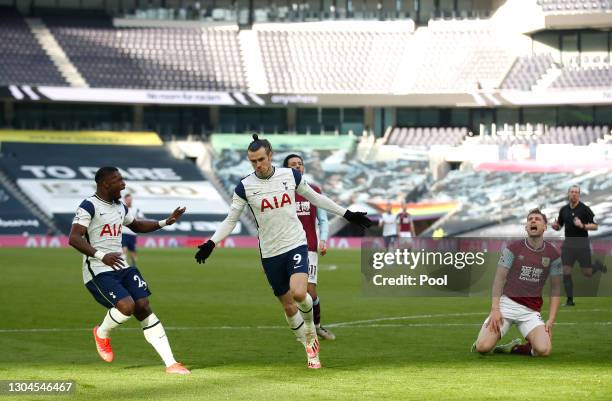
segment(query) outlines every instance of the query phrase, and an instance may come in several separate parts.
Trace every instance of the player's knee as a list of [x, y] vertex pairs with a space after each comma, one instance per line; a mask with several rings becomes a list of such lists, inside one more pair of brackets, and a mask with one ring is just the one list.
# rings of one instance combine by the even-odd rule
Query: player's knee
[[585, 277], [592, 277], [593, 273], [592, 269], [584, 269], [583, 268], [582, 273]]
[[144, 298], [137, 300], [135, 303], [135, 312], [149, 312], [150, 314], [150, 306], [148, 298]]
[[536, 347], [534, 347], [534, 350], [537, 355], [538, 356], [542, 357], [546, 357], [549, 356], [552, 350], [552, 346], [549, 344], [547, 345]]
[[477, 341], [476, 346], [476, 352], [480, 353], [481, 354], [486, 354], [490, 352], [494, 347], [496, 343], [491, 343], [487, 341]]
[[293, 293], [293, 299], [297, 302], [302, 302], [305, 300], [307, 292], [306, 288], [302, 289], [294, 290]]
[[134, 314], [136, 306], [133, 300], [129, 297], [127, 299], [123, 299], [118, 302], [115, 306], [115, 308], [119, 310], [122, 314], [127, 316], [131, 316]]

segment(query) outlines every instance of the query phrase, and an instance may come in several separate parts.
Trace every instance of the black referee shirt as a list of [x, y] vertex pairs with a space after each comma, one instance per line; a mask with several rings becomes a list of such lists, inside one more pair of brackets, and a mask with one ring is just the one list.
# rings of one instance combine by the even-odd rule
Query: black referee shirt
[[588, 237], [588, 231], [582, 228], [577, 227], [574, 223], [574, 218], [577, 217], [581, 220], [583, 224], [587, 224], [594, 223], [594, 215], [591, 209], [580, 201], [575, 208], [571, 208], [569, 204], [562, 207], [559, 212], [558, 221], [561, 227], [565, 227], [565, 237]]

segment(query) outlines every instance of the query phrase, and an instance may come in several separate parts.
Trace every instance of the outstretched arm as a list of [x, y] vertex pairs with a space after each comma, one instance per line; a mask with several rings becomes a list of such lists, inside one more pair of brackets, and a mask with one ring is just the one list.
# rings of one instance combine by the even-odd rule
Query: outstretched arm
[[199, 249], [195, 256], [197, 263], [205, 263], [205, 261], [211, 254], [217, 244], [231, 234], [237, 223], [247, 203], [246, 199], [244, 197], [244, 189], [239, 193], [234, 193], [230, 210], [227, 216], [209, 240], [198, 246]]
[[136, 233], [146, 233], [150, 232], [155, 231], [167, 225], [171, 225], [175, 223], [184, 213], [186, 209], [185, 207], [181, 208], [177, 207], [173, 212], [167, 219], [158, 221], [150, 220], [138, 219], [134, 219], [131, 223], [127, 225], [130, 229]]
[[237, 223], [243, 210], [247, 203], [244, 199], [235, 194], [234, 194], [231, 207], [229, 212], [227, 216], [218, 228], [210, 239], [215, 245], [217, 244], [231, 234]]
[[324, 195], [318, 193], [309, 185], [302, 179], [296, 189], [296, 192], [310, 201], [316, 206], [337, 215], [342, 216], [346, 213], [347, 209], [337, 204], [332, 200]]
[[296, 192], [311, 201], [314, 205], [337, 215], [342, 216], [351, 223], [360, 226], [364, 228], [368, 228], [372, 225], [372, 221], [366, 217], [366, 212], [354, 212], [340, 206], [326, 196], [319, 194], [315, 191], [299, 176], [300, 180], [296, 189]]

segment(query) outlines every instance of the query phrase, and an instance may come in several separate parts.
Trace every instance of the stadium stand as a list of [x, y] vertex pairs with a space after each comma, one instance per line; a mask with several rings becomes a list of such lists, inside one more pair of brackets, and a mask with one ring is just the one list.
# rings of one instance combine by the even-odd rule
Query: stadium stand
[[542, 9], [546, 12], [565, 12], [588, 11], [600, 11], [612, 9], [612, 3], [608, 0], [537, 0], [537, 4], [541, 5]]
[[0, 85], [49, 85], [66, 86], [67, 83], [36, 40], [25, 21], [13, 8], [5, 7], [0, 7]]
[[413, 128], [415, 127], [406, 128], [394, 127], [386, 139], [385, 145], [410, 146], [422, 146], [443, 145], [458, 146], [468, 134], [468, 128], [448, 127], [444, 128], [436, 127]]
[[501, 86], [501, 89], [511, 89], [529, 91], [554, 63], [553, 56], [546, 54], [542, 55], [520, 57], [518, 58]]
[[516, 57], [506, 46], [508, 39], [488, 21], [454, 21], [430, 21], [427, 29], [422, 29], [415, 34], [416, 39], [419, 43], [418, 48], [423, 49], [419, 54], [414, 56], [411, 70], [414, 71], [412, 84], [406, 91], [415, 93], [438, 91], [472, 91], [484, 88], [491, 88], [498, 87], [514, 61]]
[[276, 93], [386, 93], [390, 91], [402, 56], [411, 42], [413, 24], [408, 22], [398, 23], [389, 22], [385, 25], [364, 22], [359, 25], [352, 24], [340, 25], [336, 28], [330, 28], [329, 25], [307, 24], [296, 27], [289, 26], [273, 29], [266, 25], [256, 28], [270, 90]]
[[[60, 230], [65, 234], [69, 232], [75, 209], [82, 200], [92, 195], [96, 191], [93, 176], [101, 164], [120, 167], [128, 189], [133, 194], [139, 208], [149, 218], [158, 220], [167, 217], [177, 206], [186, 206], [189, 212], [177, 225], [161, 230], [158, 234], [173, 232], [184, 235], [199, 235], [210, 234], [224, 218], [229, 206], [191, 161], [175, 159], [164, 146], [85, 145], [6, 142], [2, 144], [2, 156], [0, 160], [0, 167], [13, 182], [48, 215], [52, 215]], [[241, 232], [243, 226], [239, 225], [236, 233]]]
[[[508, 219], [524, 219], [525, 210], [532, 205], [532, 207], [550, 208], [567, 201], [566, 193], [570, 185], [577, 184], [583, 188], [583, 195], [589, 196], [589, 188], [609, 193], [612, 189], [612, 180], [607, 172], [574, 174], [568, 173], [519, 173], [500, 171], [493, 172], [485, 171], [456, 171], [451, 172], [443, 179], [434, 185], [424, 201], [434, 199], [438, 201], [453, 200], [461, 202], [459, 209], [434, 228], [443, 228], [445, 236], [458, 235], [501, 223]], [[523, 235], [519, 230], [518, 235]]]
[[561, 75], [552, 83], [551, 88], [570, 89], [607, 88], [612, 87], [612, 66], [606, 66], [590, 67], [584, 68], [568, 67], [563, 69]]
[[245, 90], [246, 84], [236, 30], [222, 30], [191, 28], [114, 28], [111, 19], [106, 17], [91, 17], [87, 18], [48, 16], [43, 19], [70, 59], [92, 87], [119, 88], [213, 90]]
[[36, 216], [22, 203], [13, 195], [4, 183], [0, 182], [0, 235], [31, 234], [45, 234], [49, 232], [49, 227], [40, 219]]
[[610, 131], [608, 126], [554, 126], [548, 128], [545, 132], [538, 134], [536, 130], [529, 134], [520, 134], [484, 135], [473, 138], [483, 144], [497, 144], [502, 145], [525, 144], [530, 144], [534, 145], [541, 144], [571, 144], [579, 146], [585, 146], [604, 138]]
[[[431, 181], [427, 162], [407, 160], [375, 161], [360, 160], [352, 150], [347, 148], [327, 149], [317, 149], [308, 144], [309, 140], [308, 136], [295, 136], [305, 142], [302, 146], [296, 145], [292, 148], [280, 148], [272, 141], [275, 150], [273, 161], [276, 166], [281, 166], [284, 159], [289, 153], [299, 153], [304, 159], [307, 179], [321, 186], [323, 192], [339, 203], [345, 205], [357, 204], [366, 205], [372, 201], [385, 201], [389, 199], [416, 199], [416, 194], [425, 191]], [[245, 156], [243, 150], [227, 149], [216, 149], [216, 157], [213, 161], [215, 170], [228, 193], [232, 193], [240, 179], [252, 172], [252, 168]]]

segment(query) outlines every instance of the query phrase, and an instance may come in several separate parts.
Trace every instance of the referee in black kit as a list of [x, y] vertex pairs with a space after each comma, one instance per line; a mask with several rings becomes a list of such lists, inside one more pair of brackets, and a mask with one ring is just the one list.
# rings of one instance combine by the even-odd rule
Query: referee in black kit
[[594, 231], [598, 229], [598, 225], [594, 222], [594, 214], [590, 208], [580, 201], [580, 187], [577, 185], [572, 185], [568, 191], [568, 203], [560, 209], [557, 220], [553, 223], [552, 228], [557, 231], [565, 226], [565, 240], [562, 247], [561, 255], [564, 272], [563, 279], [567, 297], [566, 306], [574, 306], [573, 293], [572, 268], [577, 260], [584, 276], [591, 277], [595, 272], [599, 270], [603, 273], [607, 273], [607, 268], [599, 261], [593, 264], [591, 258], [591, 250], [588, 231]]

